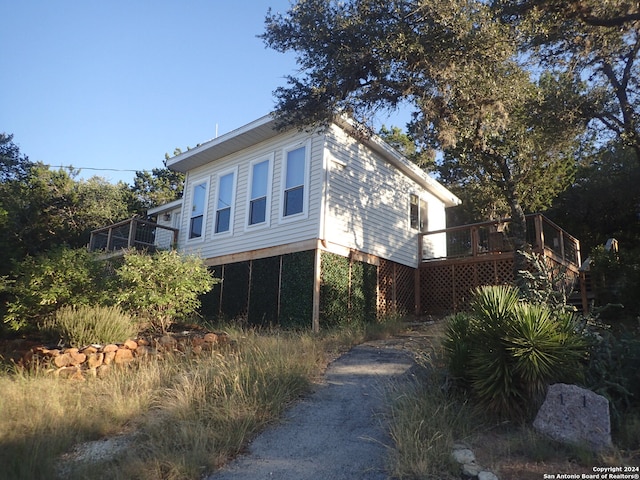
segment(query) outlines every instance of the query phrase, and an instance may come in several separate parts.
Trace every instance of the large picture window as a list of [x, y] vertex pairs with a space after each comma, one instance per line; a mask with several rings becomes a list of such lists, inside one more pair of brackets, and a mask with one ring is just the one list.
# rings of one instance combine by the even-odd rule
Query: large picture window
[[267, 216], [270, 182], [271, 161], [269, 159], [253, 163], [251, 167], [251, 182], [249, 203], [248, 220], [248, 225], [257, 225], [267, 223]]
[[286, 152], [285, 171], [285, 186], [283, 196], [283, 217], [295, 215], [304, 212], [304, 206], [305, 187], [306, 175], [306, 147], [304, 146]]
[[199, 238], [203, 235], [204, 227], [204, 218], [206, 198], [207, 188], [207, 182], [202, 182], [194, 185], [192, 193], [192, 204], [190, 220], [189, 235], [189, 239]]
[[235, 172], [230, 172], [219, 177], [218, 183], [215, 219], [215, 233], [229, 232], [231, 228], [233, 200], [235, 187]]

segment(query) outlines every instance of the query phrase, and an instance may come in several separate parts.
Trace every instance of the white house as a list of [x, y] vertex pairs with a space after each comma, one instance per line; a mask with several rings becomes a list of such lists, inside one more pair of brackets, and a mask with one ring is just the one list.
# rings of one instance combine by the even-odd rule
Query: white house
[[[422, 256], [418, 246], [418, 233], [445, 229], [445, 209], [461, 202], [456, 196], [376, 136], [362, 136], [350, 121], [339, 119], [322, 131], [278, 130], [272, 116], [265, 116], [251, 123], [196, 147], [168, 160], [167, 167], [186, 174], [183, 200], [149, 210], [159, 223], [179, 229], [177, 246], [182, 252], [200, 255], [223, 281], [205, 302], [209, 312], [247, 319], [251, 323], [311, 323], [315, 328], [337, 316], [343, 319], [372, 311], [413, 310], [415, 290], [414, 275]], [[445, 235], [431, 237], [424, 254], [446, 257]], [[332, 271], [344, 279], [343, 283], [331, 280]]]

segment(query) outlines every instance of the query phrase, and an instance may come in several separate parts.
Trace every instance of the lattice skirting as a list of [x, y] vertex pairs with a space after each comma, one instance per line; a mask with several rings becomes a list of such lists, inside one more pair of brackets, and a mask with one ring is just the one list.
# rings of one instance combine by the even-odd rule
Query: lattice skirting
[[413, 313], [415, 309], [415, 269], [384, 259], [380, 259], [380, 264], [378, 268], [378, 314], [407, 313]]
[[495, 285], [513, 283], [513, 260], [509, 258], [469, 263], [448, 263], [444, 264], [439, 262], [423, 263], [420, 267], [420, 305], [419, 313], [425, 315], [440, 315], [460, 311], [468, 307], [471, 294], [476, 287], [484, 285]]

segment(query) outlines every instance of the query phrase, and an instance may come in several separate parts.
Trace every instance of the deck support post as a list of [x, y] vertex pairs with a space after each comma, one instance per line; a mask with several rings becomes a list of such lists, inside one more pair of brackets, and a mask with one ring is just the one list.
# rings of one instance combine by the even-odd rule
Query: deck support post
[[321, 275], [321, 249], [317, 247], [314, 251], [314, 271], [312, 316], [312, 331], [316, 333], [320, 332], [320, 324], [319, 320], [320, 314], [320, 297]]

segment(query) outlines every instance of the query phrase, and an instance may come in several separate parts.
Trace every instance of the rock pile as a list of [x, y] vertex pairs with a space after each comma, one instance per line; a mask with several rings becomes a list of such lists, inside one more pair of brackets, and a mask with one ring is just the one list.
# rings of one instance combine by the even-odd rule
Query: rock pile
[[458, 443], [453, 445], [452, 458], [460, 465], [463, 478], [476, 478], [479, 480], [498, 480], [497, 476], [484, 468], [477, 463], [475, 455], [471, 449], [466, 445]]
[[177, 353], [198, 355], [204, 352], [211, 351], [217, 348], [234, 346], [227, 333], [214, 333], [210, 332], [194, 334], [168, 334], [156, 337], [128, 340], [121, 344], [93, 345], [82, 348], [48, 348], [44, 346], [33, 347], [22, 355], [18, 363], [28, 368], [37, 366], [51, 372], [56, 376], [63, 378], [84, 379], [86, 375], [99, 377], [104, 375], [115, 366], [121, 366], [149, 356]]

